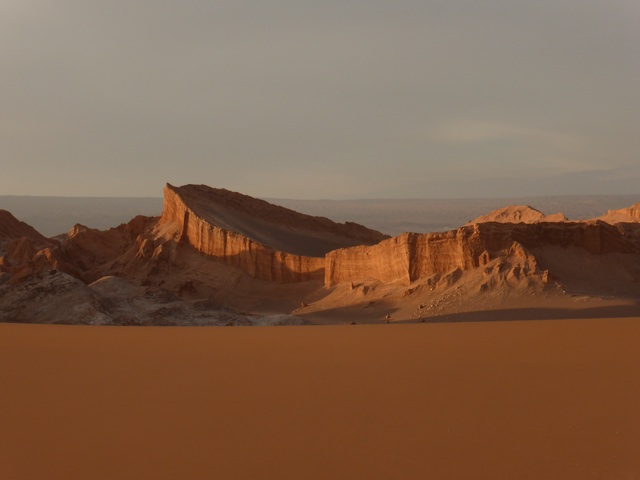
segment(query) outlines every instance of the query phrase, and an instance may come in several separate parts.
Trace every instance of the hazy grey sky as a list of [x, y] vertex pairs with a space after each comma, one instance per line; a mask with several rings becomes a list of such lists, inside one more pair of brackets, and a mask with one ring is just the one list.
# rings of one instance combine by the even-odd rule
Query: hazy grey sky
[[128, 196], [158, 196], [164, 184], [205, 183], [258, 196], [308, 198], [509, 196], [560, 193], [637, 193], [640, 185], [640, 3], [636, 0], [453, 0], [432, 1], [172, 0], [0, 0], [0, 194]]

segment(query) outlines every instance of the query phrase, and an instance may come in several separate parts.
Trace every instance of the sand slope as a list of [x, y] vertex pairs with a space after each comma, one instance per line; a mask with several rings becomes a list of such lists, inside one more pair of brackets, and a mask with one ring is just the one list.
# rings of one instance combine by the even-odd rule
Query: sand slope
[[632, 479], [640, 477], [640, 353], [640, 319], [401, 325], [259, 328], [123, 328], [0, 324], [0, 413], [0, 474], [7, 479], [250, 479], [563, 479]]

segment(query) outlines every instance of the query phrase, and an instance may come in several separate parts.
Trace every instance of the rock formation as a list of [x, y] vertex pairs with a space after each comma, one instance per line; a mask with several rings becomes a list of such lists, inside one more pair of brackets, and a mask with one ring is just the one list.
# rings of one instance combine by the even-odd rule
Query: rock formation
[[467, 225], [471, 225], [490, 222], [511, 223], [526, 223], [528, 224], [540, 222], [556, 222], [567, 221], [566, 217], [560, 212], [550, 215], [546, 215], [538, 210], [527, 205], [520, 205], [518, 206], [509, 206], [498, 209], [470, 221]]
[[122, 275], [132, 266], [139, 267], [139, 265], [131, 265], [136, 258], [136, 254], [145, 238], [149, 236], [149, 231], [157, 225], [158, 218], [137, 216], [128, 223], [103, 231], [86, 227], [82, 225], [75, 225], [67, 234], [60, 247], [60, 258], [67, 263], [60, 268], [66, 272], [71, 268], [81, 273], [78, 276], [88, 283], [92, 282], [107, 274], [116, 273]]
[[640, 222], [640, 203], [636, 203], [630, 207], [617, 210], [610, 210], [604, 215], [598, 218], [598, 219], [610, 224], [625, 223]]
[[36, 244], [48, 244], [51, 242], [43, 236], [32, 227], [27, 224], [16, 219], [11, 213], [4, 210], [0, 210], [0, 248], [4, 247], [9, 242], [21, 238], [27, 238]]
[[20, 221], [8, 212], [0, 209], [0, 272], [8, 273], [14, 280], [30, 275], [37, 271], [55, 268], [57, 260], [51, 252], [58, 247], [58, 241], [46, 238], [26, 223]]
[[419, 279], [443, 274], [458, 269], [465, 271], [480, 267], [495, 258], [508, 255], [515, 243], [531, 251], [549, 245], [564, 247], [579, 247], [592, 254], [601, 255], [608, 253], [627, 253], [640, 254], [640, 242], [618, 229], [603, 222], [587, 223], [563, 223], [509, 224], [492, 222], [478, 224], [443, 233], [425, 234], [408, 233], [382, 242], [372, 247], [362, 246], [336, 250], [327, 255], [325, 275], [325, 285], [329, 287], [342, 282], [355, 282], [373, 279], [383, 283], [398, 282], [407, 285]]
[[[322, 217], [308, 216], [233, 192], [201, 186], [166, 186], [162, 217], [136, 217], [127, 223], [104, 231], [77, 225], [64, 236], [48, 239], [7, 212], [0, 211], [0, 321], [64, 322], [70, 315], [76, 323], [132, 325], [240, 325], [301, 323], [299, 318], [280, 315], [350, 305], [386, 305], [382, 319], [394, 308], [415, 303], [418, 316], [429, 308], [441, 309], [448, 294], [462, 302], [474, 295], [492, 296], [499, 300], [504, 292], [518, 291], [525, 295], [567, 285], [590, 294], [640, 296], [640, 205], [606, 214], [600, 221], [568, 222], [560, 213], [549, 217], [527, 206], [506, 207], [474, 220], [471, 224], [448, 232], [426, 234], [408, 233], [392, 238], [354, 223], [339, 224]], [[268, 316], [245, 312], [268, 312]]]
[[328, 252], [337, 248], [359, 245], [373, 245], [389, 236], [352, 222], [336, 223], [326, 218], [307, 215], [245, 195], [223, 189], [217, 189], [202, 185], [189, 185], [177, 188], [167, 183], [164, 190], [165, 199], [161, 223], [181, 223], [199, 219], [224, 231], [237, 233], [252, 241], [274, 250], [302, 256], [321, 257]]
[[324, 275], [324, 254], [335, 248], [361, 244], [372, 245], [387, 237], [380, 233], [354, 223], [338, 224], [325, 218], [305, 215], [233, 192], [202, 186], [175, 187], [168, 184], [165, 188], [165, 202], [162, 216], [157, 229], [159, 235], [190, 245], [200, 252], [227, 264], [235, 266], [256, 279], [286, 283], [322, 279]]

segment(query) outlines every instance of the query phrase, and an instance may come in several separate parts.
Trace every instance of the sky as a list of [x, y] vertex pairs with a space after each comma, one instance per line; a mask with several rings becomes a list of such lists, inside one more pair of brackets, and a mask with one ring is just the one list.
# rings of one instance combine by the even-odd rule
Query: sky
[[639, 193], [640, 177], [640, 3], [636, 0], [339, 0], [124, 0], [0, 0], [0, 195], [119, 196], [161, 196], [164, 184], [206, 184], [261, 197], [314, 199], [498, 197], [564, 194]]

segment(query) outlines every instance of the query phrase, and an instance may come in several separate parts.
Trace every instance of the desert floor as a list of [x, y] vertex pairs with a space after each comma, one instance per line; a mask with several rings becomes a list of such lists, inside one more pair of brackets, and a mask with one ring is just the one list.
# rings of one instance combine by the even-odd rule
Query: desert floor
[[288, 327], [179, 328], [93, 327], [0, 324], [0, 477], [7, 480], [38, 479], [467, 479], [640, 479], [640, 318], [570, 320]]

